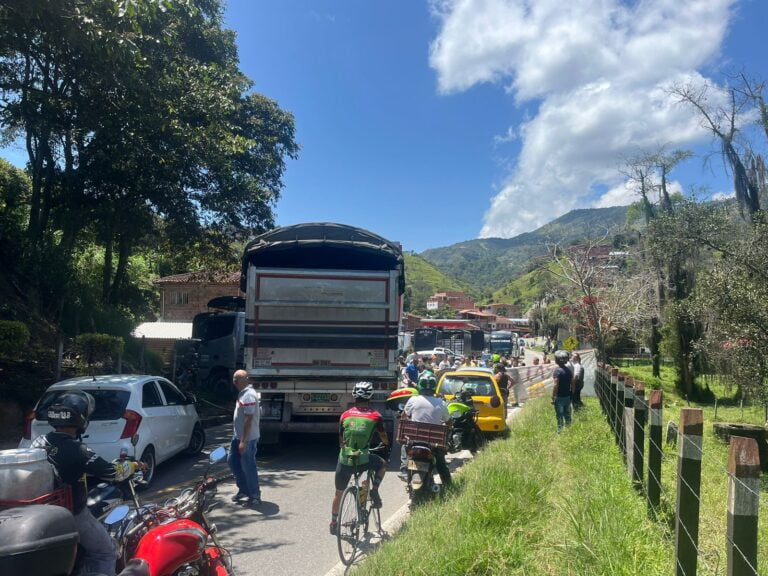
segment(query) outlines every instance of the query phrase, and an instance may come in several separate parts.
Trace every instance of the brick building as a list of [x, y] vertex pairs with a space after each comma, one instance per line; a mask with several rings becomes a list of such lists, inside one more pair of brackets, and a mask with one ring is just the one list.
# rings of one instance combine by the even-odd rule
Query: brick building
[[196, 314], [207, 311], [207, 302], [213, 298], [220, 296], [242, 296], [239, 286], [240, 280], [240, 272], [214, 272], [200, 271], [162, 277], [155, 281], [161, 293], [160, 306], [160, 321], [169, 322], [191, 322]]
[[426, 306], [427, 311], [434, 312], [442, 310], [446, 308], [450, 308], [457, 311], [470, 308], [474, 308], [475, 304], [473, 299], [462, 291], [447, 291], [436, 293], [427, 299]]

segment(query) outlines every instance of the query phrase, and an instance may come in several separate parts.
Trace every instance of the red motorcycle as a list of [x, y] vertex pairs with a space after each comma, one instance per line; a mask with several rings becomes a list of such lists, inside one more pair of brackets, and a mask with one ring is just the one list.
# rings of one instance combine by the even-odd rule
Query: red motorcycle
[[[163, 506], [151, 505], [138, 506], [133, 512], [126, 506], [118, 507], [106, 518], [105, 522], [119, 544], [121, 557], [126, 564], [129, 559], [144, 560], [149, 567], [149, 576], [235, 576], [229, 552], [221, 546], [217, 538], [215, 525], [208, 520], [206, 513], [209, 509], [216, 491], [217, 480], [205, 472], [203, 479], [190, 488], [183, 491], [178, 497], [168, 500]], [[226, 457], [226, 450], [221, 446], [210, 454], [210, 465]]]

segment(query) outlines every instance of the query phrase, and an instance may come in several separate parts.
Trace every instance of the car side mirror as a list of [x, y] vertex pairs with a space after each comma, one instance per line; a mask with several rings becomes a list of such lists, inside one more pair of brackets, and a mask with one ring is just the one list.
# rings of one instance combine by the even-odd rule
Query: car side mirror
[[493, 396], [490, 400], [490, 406], [496, 408], [500, 406], [501, 405], [501, 401], [499, 397], [497, 396]]
[[186, 397], [187, 404], [196, 404], [197, 400], [195, 395], [189, 392], [185, 392], [185, 399]]

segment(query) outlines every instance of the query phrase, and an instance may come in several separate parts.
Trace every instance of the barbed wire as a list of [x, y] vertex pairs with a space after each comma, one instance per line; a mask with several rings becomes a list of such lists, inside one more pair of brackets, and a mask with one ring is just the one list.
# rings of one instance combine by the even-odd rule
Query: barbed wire
[[[628, 460], [633, 457], [633, 451], [638, 449], [643, 455], [643, 462], [645, 462], [645, 445], [641, 446], [633, 433], [631, 451], [626, 448], [626, 434], [622, 437], [619, 432], [625, 427], [616, 427], [616, 407], [618, 396], [615, 386], [607, 386], [603, 383], [599, 389], [601, 407], [613, 432], [617, 437], [620, 447], [624, 448], [624, 457]], [[731, 472], [724, 465], [704, 456], [704, 449], [689, 435], [679, 433], [683, 443], [688, 442], [688, 446], [694, 446], [700, 457], [701, 466], [719, 473], [725, 472], [726, 476], [742, 486], [745, 490], [758, 498], [760, 507], [764, 504], [765, 494], [755, 490], [742, 479]], [[717, 564], [714, 573], [718, 573], [720, 562], [720, 553], [715, 550], [709, 551], [702, 548], [701, 543], [694, 541], [689, 528], [675, 512], [675, 523], [680, 526], [692, 545], [703, 568], [709, 572], [713, 570], [708, 560], [708, 556], [715, 556]], [[663, 531], [669, 539], [672, 535], [669, 525], [665, 522], [661, 503], [658, 507], [651, 502], [645, 480], [641, 478], [640, 483], [636, 482], [654, 514], [662, 524]], [[729, 536], [726, 530], [724, 539], [741, 557], [756, 576], [760, 576], [756, 568], [747, 557], [742, 549]], [[650, 434], [647, 434], [648, 447], [653, 446], [661, 456], [663, 462], [668, 462], [679, 457], [672, 455], [655, 441]], [[660, 502], [668, 502], [669, 498], [661, 480], [650, 466], [647, 466], [649, 478], [653, 478], [659, 489]], [[695, 497], [701, 509], [703, 503], [701, 494], [695, 490], [685, 478], [677, 474], [677, 478]], [[677, 565], [685, 576], [685, 569], [677, 558]], [[646, 411], [649, 406], [644, 401]], [[605, 394], [606, 388], [610, 394]]]

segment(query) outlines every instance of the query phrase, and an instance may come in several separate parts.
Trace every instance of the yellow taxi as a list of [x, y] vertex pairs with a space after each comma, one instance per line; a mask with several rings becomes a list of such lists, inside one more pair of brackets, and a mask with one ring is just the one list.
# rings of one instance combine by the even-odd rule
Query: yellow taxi
[[495, 381], [491, 370], [483, 368], [466, 368], [443, 373], [439, 380], [436, 395], [442, 396], [449, 402], [457, 393], [463, 390], [471, 390], [473, 402], [478, 412], [477, 424], [484, 433], [506, 434], [507, 430], [506, 419], [506, 408], [503, 397]]

